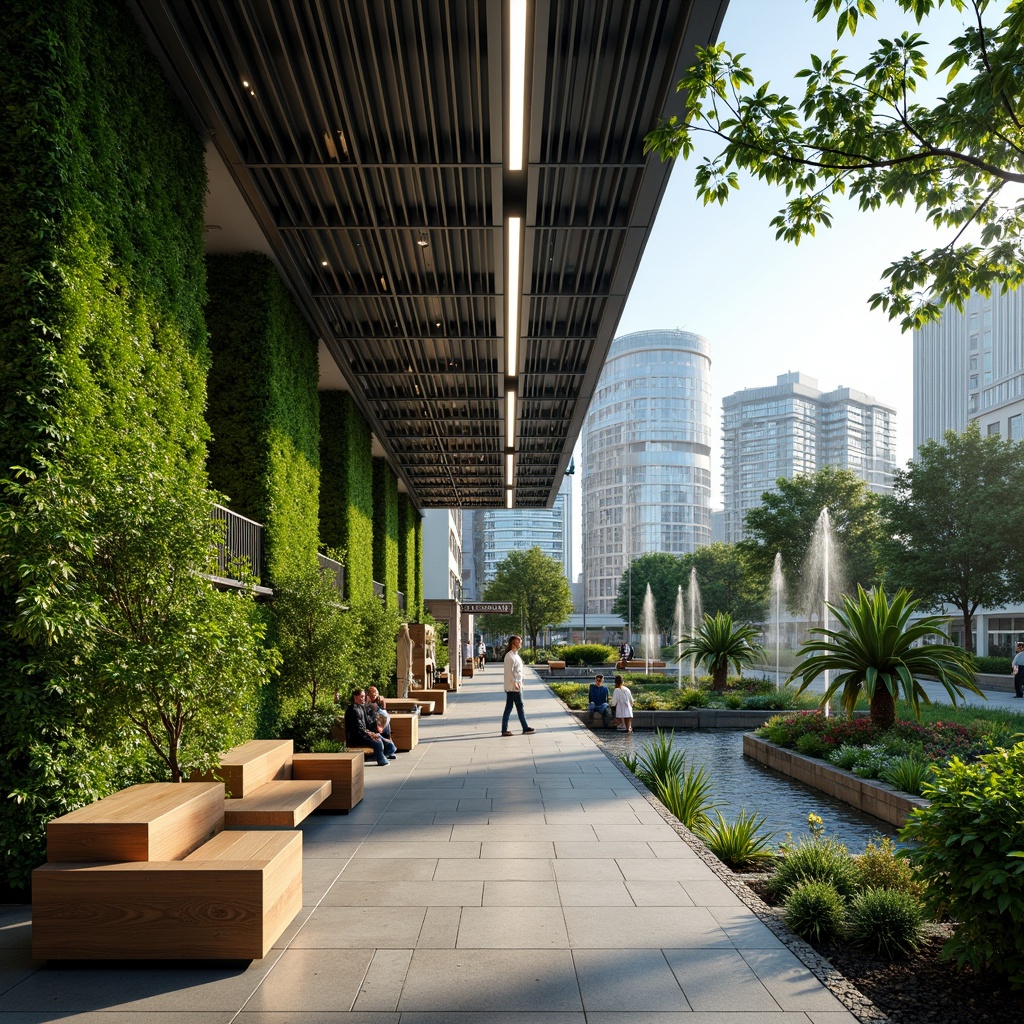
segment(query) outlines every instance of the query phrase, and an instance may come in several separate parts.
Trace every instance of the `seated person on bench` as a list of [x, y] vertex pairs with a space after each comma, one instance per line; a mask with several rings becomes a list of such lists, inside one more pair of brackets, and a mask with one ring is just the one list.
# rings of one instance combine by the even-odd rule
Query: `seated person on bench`
[[597, 674], [589, 687], [588, 704], [588, 711], [591, 716], [591, 722], [594, 713], [601, 713], [605, 728], [609, 728], [614, 714], [609, 706], [609, 691], [603, 682], [603, 675]]
[[396, 746], [388, 739], [382, 736], [377, 721], [377, 706], [367, 704], [365, 691], [359, 688], [353, 692], [351, 703], [345, 713], [346, 744], [350, 747], [371, 747], [376, 761], [378, 765], [385, 766], [396, 756]]
[[376, 707], [377, 721], [380, 726], [381, 735], [388, 740], [392, 739], [390, 725], [390, 714], [386, 709], [386, 700], [379, 692], [376, 687], [371, 685], [367, 689], [367, 697], [366, 702], [367, 706], [372, 705]]

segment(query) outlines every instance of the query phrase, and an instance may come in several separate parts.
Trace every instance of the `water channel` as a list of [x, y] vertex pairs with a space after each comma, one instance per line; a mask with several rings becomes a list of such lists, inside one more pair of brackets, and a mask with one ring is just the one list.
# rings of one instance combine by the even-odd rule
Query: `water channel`
[[[765, 828], [777, 832], [776, 841], [783, 841], [787, 832], [797, 839], [807, 835], [807, 817], [812, 811], [823, 818], [827, 835], [835, 835], [854, 853], [862, 853], [867, 841], [879, 835], [896, 836], [892, 826], [761, 765], [742, 755], [742, 732], [737, 730], [717, 730], [711, 731], [679, 730], [674, 733], [674, 743], [686, 751], [688, 764], [700, 764], [706, 767], [713, 784], [713, 795], [724, 817], [732, 822], [740, 810], [754, 811], [766, 817]], [[653, 740], [654, 732], [636, 731], [631, 737], [609, 730], [595, 729], [593, 735], [612, 756], [638, 752], [646, 742]]]

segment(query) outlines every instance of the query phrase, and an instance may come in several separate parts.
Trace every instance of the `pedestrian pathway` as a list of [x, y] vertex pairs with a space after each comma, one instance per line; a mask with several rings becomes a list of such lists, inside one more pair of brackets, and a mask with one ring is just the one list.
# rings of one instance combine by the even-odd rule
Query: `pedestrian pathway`
[[304, 824], [304, 909], [267, 958], [237, 967], [143, 966], [54, 968], [30, 961], [28, 908], [0, 908], [0, 1024], [29, 1024], [59, 1020], [68, 1024], [327, 1024], [503, 1024], [854, 1024], [856, 1019], [674, 830], [530, 671], [525, 702], [533, 734], [499, 735], [503, 698], [500, 666], [490, 665], [453, 695], [447, 716], [422, 719], [419, 747], [383, 768], [367, 764], [365, 800], [347, 816], [316, 816]]

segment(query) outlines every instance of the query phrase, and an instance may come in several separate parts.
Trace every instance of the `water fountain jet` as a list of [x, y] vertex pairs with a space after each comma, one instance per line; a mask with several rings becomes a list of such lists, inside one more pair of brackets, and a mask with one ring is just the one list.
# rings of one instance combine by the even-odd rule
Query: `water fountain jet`
[[[690, 636], [694, 635], [699, 624], [703, 619], [701, 596], [697, 577], [696, 566], [691, 567], [688, 589], [688, 605]], [[696, 688], [696, 659], [691, 654], [690, 667], [691, 686]]]

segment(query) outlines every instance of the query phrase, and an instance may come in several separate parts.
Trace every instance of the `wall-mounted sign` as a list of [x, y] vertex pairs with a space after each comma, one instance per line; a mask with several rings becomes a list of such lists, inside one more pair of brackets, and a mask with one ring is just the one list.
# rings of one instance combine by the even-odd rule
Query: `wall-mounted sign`
[[509, 615], [513, 614], [513, 602], [473, 602], [461, 604], [461, 612], [468, 614], [486, 614]]

